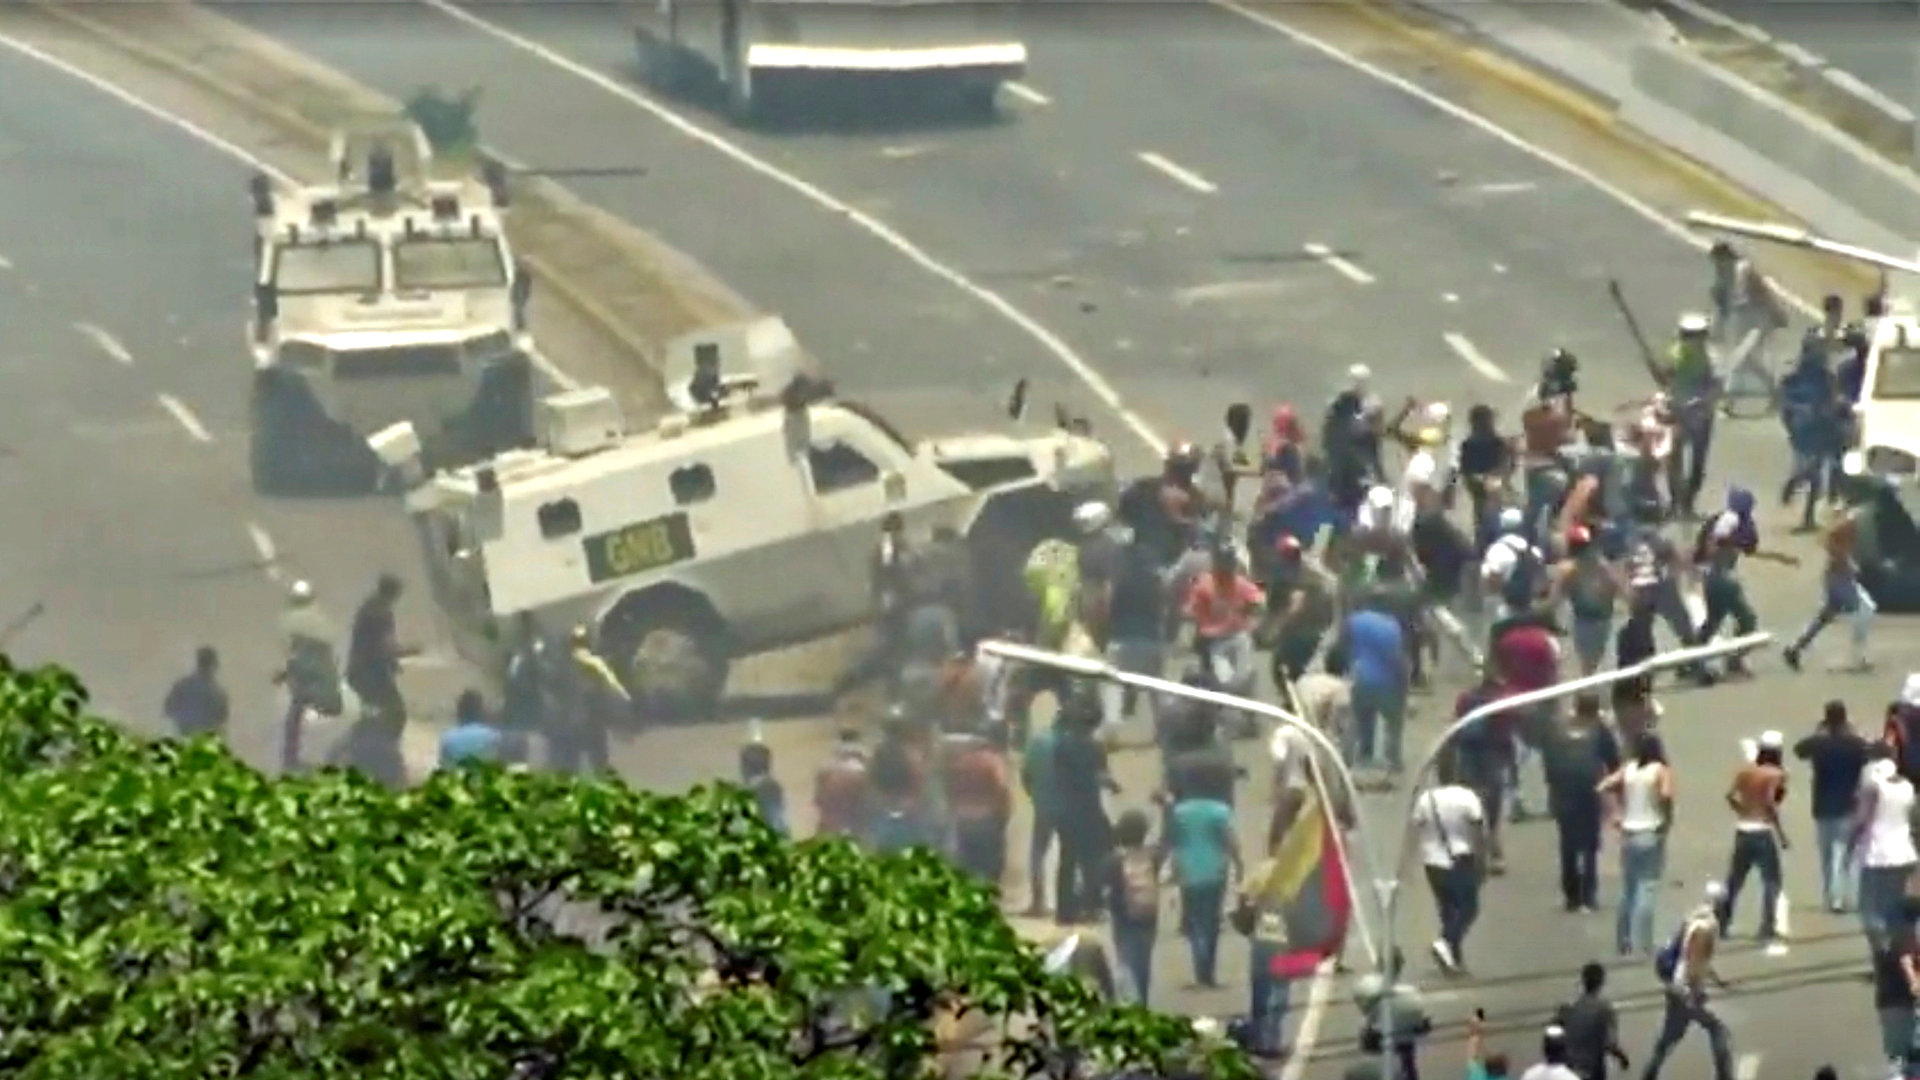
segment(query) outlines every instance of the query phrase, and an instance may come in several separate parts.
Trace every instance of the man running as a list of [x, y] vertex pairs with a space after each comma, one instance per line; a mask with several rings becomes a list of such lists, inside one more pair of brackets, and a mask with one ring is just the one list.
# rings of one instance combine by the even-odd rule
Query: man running
[[1728, 1026], [1709, 1008], [1708, 983], [1724, 989], [1727, 984], [1714, 967], [1719, 937], [1718, 907], [1725, 899], [1725, 889], [1718, 882], [1709, 883], [1701, 902], [1687, 917], [1683, 925], [1656, 958], [1655, 967], [1665, 990], [1665, 1014], [1641, 1080], [1655, 1080], [1671, 1052], [1694, 1025], [1706, 1032], [1713, 1060], [1714, 1080], [1734, 1080]]

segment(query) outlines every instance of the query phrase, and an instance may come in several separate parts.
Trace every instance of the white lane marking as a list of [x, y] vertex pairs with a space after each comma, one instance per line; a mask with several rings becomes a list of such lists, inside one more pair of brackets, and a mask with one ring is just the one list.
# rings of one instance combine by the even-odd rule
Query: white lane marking
[[1003, 84], [1004, 88], [1016, 97], [1033, 105], [1040, 106], [1046, 106], [1052, 104], [1052, 99], [1045, 94], [1023, 83], [1015, 81], [1010, 81]]
[[1747, 1053], [1739, 1056], [1736, 1062], [1734, 1073], [1736, 1080], [1757, 1080], [1762, 1059], [1762, 1055], [1758, 1053]]
[[1446, 292], [1441, 295], [1444, 302], [1450, 304], [1457, 304], [1460, 299], [1458, 294], [1451, 292]]
[[1504, 275], [1508, 273], [1508, 267], [1502, 263], [1496, 262], [1492, 264], [1493, 271], [1497, 274]]
[[[260, 157], [184, 117], [160, 108], [112, 82], [25, 42], [5, 34], [0, 34], [0, 45], [63, 73], [180, 132], [268, 177], [280, 185], [294, 185], [293, 177]], [[551, 360], [535, 349], [531, 355], [536, 366], [563, 390], [579, 389], [579, 382], [560, 370]], [[30, 293], [37, 294], [38, 288], [29, 282], [26, 287]], [[503, 160], [511, 168], [518, 168], [513, 162]]]
[[1329, 246], [1319, 243], [1309, 243], [1302, 246], [1305, 253], [1325, 264], [1343, 276], [1358, 284], [1373, 284], [1376, 280], [1374, 275], [1333, 251]]
[[200, 420], [186, 404], [178, 398], [171, 395], [162, 393], [157, 396], [159, 404], [178, 421], [182, 428], [196, 441], [203, 443], [211, 443], [213, 439], [212, 435]]
[[135, 360], [128, 349], [108, 331], [94, 324], [83, 322], [75, 322], [72, 328], [92, 341], [111, 358], [122, 365], [132, 365]]
[[1536, 190], [1538, 185], [1531, 181], [1513, 181], [1477, 184], [1471, 189], [1477, 193], [1488, 195], [1499, 195], [1525, 193]]
[[[1588, 185], [1618, 202], [1684, 245], [1698, 251], [1707, 251], [1712, 244], [1680, 221], [1670, 217], [1652, 205], [1562, 155], [1531, 142], [1487, 118], [1443, 96], [1286, 23], [1273, 16], [1232, 0], [1207, 0], [1215, 6], [1283, 36], [1302, 47], [1408, 95], [1469, 126]], [[1818, 311], [1805, 299], [1775, 284], [1781, 294], [1805, 315], [1814, 315]], [[445, 0], [428, 0], [438, 4]]]
[[883, 147], [880, 152], [881, 156], [890, 160], [904, 160], [918, 157], [937, 150], [938, 146], [934, 144], [914, 144], [910, 145]]
[[1204, 194], [1217, 194], [1219, 187], [1197, 172], [1187, 168], [1156, 152], [1150, 151], [1137, 151], [1136, 156], [1141, 162], [1191, 190]]
[[1506, 372], [1490, 359], [1465, 335], [1457, 332], [1447, 332], [1442, 335], [1445, 342], [1459, 358], [1481, 375], [1495, 382], [1504, 383], [1511, 383], [1511, 378]]
[[1291, 291], [1298, 283], [1287, 279], [1257, 279], [1219, 282], [1184, 288], [1174, 292], [1174, 301], [1184, 307], [1190, 307], [1200, 303], [1272, 298]]
[[281, 581], [282, 573], [279, 564], [277, 548], [271, 534], [262, 526], [255, 522], [248, 522], [246, 528], [251, 542], [259, 558], [261, 568], [268, 578], [276, 582]]
[[1029, 336], [1084, 384], [1137, 437], [1157, 454], [1165, 451], [1166, 441], [1138, 414], [1129, 408], [1113, 385], [1093, 365], [1062, 338], [995, 291], [977, 283], [960, 270], [942, 262], [877, 217], [838, 198], [818, 186], [784, 170], [608, 76], [579, 63], [531, 39], [482, 19], [446, 0], [420, 0], [424, 4], [458, 22], [573, 75], [647, 113], [688, 138], [710, 148], [760, 176], [784, 186], [880, 240], [926, 272], [970, 296]]
[[10, 270], [14, 268], [14, 263], [3, 254], [0, 254], [0, 270]]
[[1330, 958], [1317, 967], [1310, 983], [1308, 1004], [1296, 1030], [1294, 1039], [1295, 1051], [1287, 1060], [1279, 1075], [1280, 1080], [1301, 1080], [1312, 1058], [1312, 1049], [1316, 1042], [1332, 996], [1335, 979], [1335, 961]]

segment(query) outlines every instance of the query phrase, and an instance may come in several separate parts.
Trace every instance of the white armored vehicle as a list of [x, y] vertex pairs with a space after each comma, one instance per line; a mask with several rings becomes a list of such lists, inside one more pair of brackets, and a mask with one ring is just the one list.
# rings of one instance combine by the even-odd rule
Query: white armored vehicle
[[254, 316], [248, 336], [254, 359], [251, 468], [256, 487], [268, 492], [369, 483], [377, 469], [364, 440], [372, 433], [403, 420], [415, 425], [435, 462], [470, 461], [529, 441], [536, 390], [526, 313], [532, 280], [511, 255], [502, 225], [507, 193], [503, 175], [439, 177], [425, 136], [411, 123], [387, 121], [336, 131], [331, 148], [335, 182], [280, 191], [263, 175], [251, 182], [256, 219]]
[[[660, 663], [681, 675], [663, 701], [659, 685], [645, 687], [656, 705], [677, 716], [709, 716], [723, 690], [732, 660], [852, 628], [876, 615], [871, 571], [884, 517], [897, 511], [916, 541], [945, 525], [967, 538], [978, 590], [998, 620], [1015, 616], [999, 605], [1019, 602], [1021, 569], [1034, 544], [1069, 530], [1072, 508], [1087, 498], [1112, 498], [1114, 484], [1111, 451], [1089, 436], [1064, 430], [1034, 436], [982, 435], [914, 443], [860, 405], [804, 392], [810, 384], [800, 379], [777, 399], [747, 397], [694, 414], [672, 413], [651, 430], [627, 435], [612, 395], [595, 388], [551, 396], [541, 404], [539, 448], [507, 452], [479, 465], [413, 477], [407, 505], [420, 533], [433, 588], [463, 655], [496, 674], [515, 632], [509, 620], [528, 613], [547, 635], [579, 624], [597, 628], [603, 655], [639, 689]], [[374, 438], [381, 459], [408, 472], [417, 442], [402, 427]]]
[[1017, 4], [951, 0], [637, 0], [636, 34], [640, 72], [650, 85], [678, 96], [722, 101], [736, 122], [750, 123], [845, 102], [913, 107], [951, 102], [986, 116], [995, 113], [998, 87], [1024, 75], [1028, 53], [1015, 28]]

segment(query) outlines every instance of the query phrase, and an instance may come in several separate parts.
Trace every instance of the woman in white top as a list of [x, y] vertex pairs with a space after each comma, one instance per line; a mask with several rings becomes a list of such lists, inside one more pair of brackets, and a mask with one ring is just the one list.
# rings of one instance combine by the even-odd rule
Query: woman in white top
[[1620, 954], [1652, 955], [1655, 949], [1654, 928], [1658, 897], [1666, 863], [1666, 838], [1672, 821], [1674, 792], [1672, 772], [1666, 760], [1663, 743], [1657, 733], [1645, 732], [1636, 739], [1632, 757], [1599, 783], [1599, 793], [1608, 800], [1610, 819], [1620, 834], [1622, 894], [1616, 922], [1616, 946]]
[[1889, 756], [1878, 756], [1867, 767], [1859, 797], [1854, 843], [1862, 867], [1859, 902], [1863, 925], [1871, 946], [1877, 955], [1887, 948], [1900, 915], [1908, 881], [1920, 859], [1913, 837], [1917, 795], [1912, 784], [1901, 775]]

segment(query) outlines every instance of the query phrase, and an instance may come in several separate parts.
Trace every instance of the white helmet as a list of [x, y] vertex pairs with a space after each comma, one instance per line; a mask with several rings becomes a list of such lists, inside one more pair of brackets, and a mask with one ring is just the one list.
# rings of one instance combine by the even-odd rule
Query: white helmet
[[1499, 528], [1504, 532], [1510, 533], [1519, 531], [1525, 523], [1525, 514], [1519, 507], [1507, 507], [1502, 510], [1498, 518]]
[[1390, 488], [1383, 486], [1375, 486], [1368, 490], [1366, 497], [1367, 504], [1378, 512], [1393, 509], [1395, 501], [1395, 494]]
[[1444, 427], [1449, 423], [1451, 416], [1450, 408], [1446, 402], [1435, 401], [1427, 405], [1423, 412], [1423, 417], [1427, 425], [1438, 427]]
[[1372, 373], [1369, 367], [1363, 364], [1356, 364], [1349, 367], [1347, 373], [1351, 388], [1360, 389], [1366, 387], [1370, 381]]
[[1708, 332], [1710, 324], [1707, 316], [1697, 312], [1689, 312], [1680, 316], [1678, 323], [1678, 329], [1681, 334], [1691, 335], [1704, 334]]
[[1090, 535], [1099, 532], [1107, 527], [1113, 519], [1113, 512], [1105, 503], [1097, 501], [1089, 501], [1076, 508], [1073, 514], [1073, 521], [1077, 529], [1084, 535]]
[[294, 582], [289, 589], [289, 601], [296, 606], [302, 605], [312, 602], [314, 595], [313, 588], [309, 582], [303, 579]]

